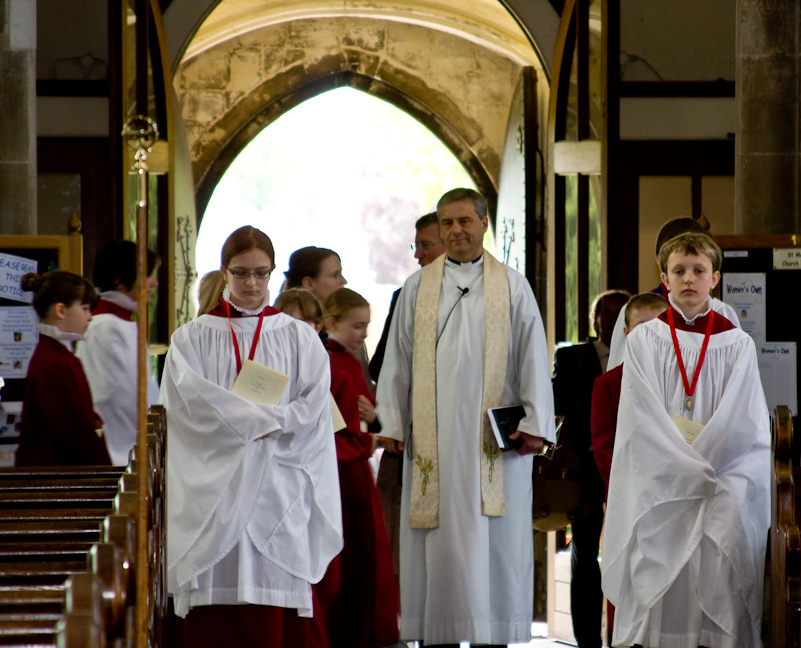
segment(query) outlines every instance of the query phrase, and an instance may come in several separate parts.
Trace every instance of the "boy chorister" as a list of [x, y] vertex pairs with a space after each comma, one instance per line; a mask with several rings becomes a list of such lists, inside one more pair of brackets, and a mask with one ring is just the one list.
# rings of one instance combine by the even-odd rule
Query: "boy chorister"
[[627, 339], [618, 422], [610, 478], [606, 528], [603, 546], [603, 590], [616, 609], [613, 642], [615, 646], [640, 645], [653, 648], [730, 648], [761, 645], [760, 628], [765, 548], [770, 519], [770, 447], [769, 416], [759, 376], [755, 346], [751, 338], [711, 308], [710, 290], [720, 281], [721, 250], [706, 234], [683, 234], [668, 241], [659, 252], [663, 282], [669, 290], [670, 308], [659, 317], [637, 327]]

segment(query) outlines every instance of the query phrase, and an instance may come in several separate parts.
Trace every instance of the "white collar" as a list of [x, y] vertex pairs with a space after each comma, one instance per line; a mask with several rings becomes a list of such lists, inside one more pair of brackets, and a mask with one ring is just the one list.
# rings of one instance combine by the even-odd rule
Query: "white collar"
[[467, 262], [460, 262], [446, 255], [446, 262], [454, 266], [458, 267], [462, 266], [469, 267], [478, 264], [479, 262], [483, 262], [483, 251], [477, 258]]
[[40, 322], [37, 326], [37, 329], [39, 333], [55, 339], [63, 344], [68, 349], [72, 351], [74, 342], [78, 341], [82, 341], [86, 339], [82, 334], [65, 332], [53, 325], [45, 324]]
[[105, 300], [129, 311], [133, 312], [137, 310], [137, 301], [117, 290], [113, 290], [111, 291], [105, 291], [100, 293], [101, 299]]
[[668, 293], [668, 299], [672, 307], [679, 312], [687, 324], [693, 324], [697, 318], [701, 318], [709, 314], [712, 309], [713, 303], [711, 297], [707, 296], [707, 309], [703, 312], [696, 315], [693, 318], [689, 319], [685, 316], [683, 312], [675, 303], [673, 299], [672, 293]]
[[224, 300], [230, 304], [230, 306], [245, 315], [259, 315], [265, 307], [269, 305], [270, 297], [269, 288], [267, 291], [264, 299], [260, 307], [256, 310], [249, 310], [241, 307], [233, 303], [230, 298], [230, 290], [228, 285], [226, 283], [222, 296]]

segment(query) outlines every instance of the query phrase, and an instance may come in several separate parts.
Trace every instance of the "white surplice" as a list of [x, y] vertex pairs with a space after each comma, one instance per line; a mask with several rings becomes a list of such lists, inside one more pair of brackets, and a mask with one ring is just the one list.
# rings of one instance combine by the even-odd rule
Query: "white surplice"
[[[626, 336], [624, 332], [625, 320], [625, 306], [621, 310], [616, 321], [610, 346], [609, 355], [605, 371], [609, 371], [623, 363], [626, 341]], [[720, 313], [733, 324], [739, 328], [740, 324], [735, 310], [729, 305], [716, 298], [712, 298], [712, 307], [715, 312]]]
[[[76, 356], [81, 360], [91, 389], [95, 410], [103, 420], [107, 445], [113, 465], [122, 466], [127, 465], [130, 450], [136, 442], [137, 428], [137, 347], [138, 335], [136, 322], [124, 320], [113, 314], [105, 313], [94, 316], [85, 335], [87, 339], [77, 345]], [[159, 388], [148, 365], [148, 407], [159, 401]]]
[[[479, 447], [481, 413], [485, 324], [483, 258], [472, 264], [445, 263], [437, 320], [437, 416], [440, 498], [438, 527], [433, 529], [410, 529], [408, 525], [413, 464], [407, 453], [404, 463], [400, 538], [401, 638], [435, 643], [522, 643], [530, 640], [533, 604], [532, 457], [506, 451], [503, 458], [505, 516], [488, 517], [481, 514]], [[511, 308], [509, 348], [503, 404], [523, 404], [527, 415], [518, 429], [554, 442], [554, 414], [547, 345], [539, 310], [527, 280], [507, 266]], [[411, 444], [414, 322], [414, 310], [422, 271], [418, 271], [405, 282], [394, 314], [377, 393], [382, 435]], [[464, 288], [469, 290], [447, 317]]]
[[[603, 547], [603, 592], [616, 607], [613, 642], [617, 647], [638, 644], [655, 648], [727, 648], [759, 646], [766, 536], [770, 521], [770, 443], [769, 416], [759, 376], [754, 343], [746, 333], [737, 328], [712, 335], [689, 412], [684, 405], [686, 398], [668, 324], [657, 319], [638, 326], [627, 338], [618, 421], [610, 480]], [[704, 334], [676, 331], [689, 381], [696, 369]], [[706, 426], [691, 446], [687, 443], [671, 420], [675, 413]]]
[[[328, 356], [311, 326], [282, 314], [265, 317], [253, 360], [291, 377], [277, 406], [258, 406], [229, 392], [237, 376], [229, 319], [206, 314], [178, 329], [173, 336], [162, 381], [161, 398], [167, 410], [169, 431], [168, 454], [168, 589], [175, 597], [176, 614], [183, 617], [192, 606], [215, 604], [260, 604], [298, 609], [300, 616], [312, 616], [311, 584], [319, 581], [342, 546], [341, 504], [329, 394], [330, 373]], [[244, 358], [248, 356], [259, 317], [231, 319]]]

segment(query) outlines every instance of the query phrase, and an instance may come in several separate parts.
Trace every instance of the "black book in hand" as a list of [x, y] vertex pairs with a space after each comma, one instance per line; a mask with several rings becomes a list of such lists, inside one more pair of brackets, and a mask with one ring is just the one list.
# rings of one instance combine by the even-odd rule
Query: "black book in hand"
[[522, 438], [513, 439], [509, 439], [509, 436], [515, 433], [521, 420], [526, 416], [525, 411], [522, 405], [513, 405], [494, 408], [489, 408], [488, 413], [492, 429], [499, 447], [502, 451], [511, 450], [517, 450], [522, 444]]

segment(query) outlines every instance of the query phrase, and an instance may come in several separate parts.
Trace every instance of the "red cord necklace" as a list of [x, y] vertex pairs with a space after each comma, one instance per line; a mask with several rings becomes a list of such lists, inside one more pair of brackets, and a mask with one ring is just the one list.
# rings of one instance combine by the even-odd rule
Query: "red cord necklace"
[[[227, 301], [223, 300], [223, 304], [228, 320], [233, 340], [233, 344], [235, 352], [237, 371], [237, 376], [240, 372], [242, 367], [242, 363], [238, 341], [231, 322], [230, 307]], [[248, 359], [253, 360], [258, 342], [261, 329], [264, 317], [264, 308], [259, 317], [259, 319], [252, 343]]]
[[678, 342], [672, 306], [668, 311], [667, 316], [674, 347], [684, 386], [686, 397], [685, 406], [688, 411], [693, 409], [693, 396], [700, 374], [710, 339], [714, 320], [715, 313], [712, 309], [709, 314], [709, 318], [698, 362], [693, 375], [692, 384], [689, 383], [686, 370]]

